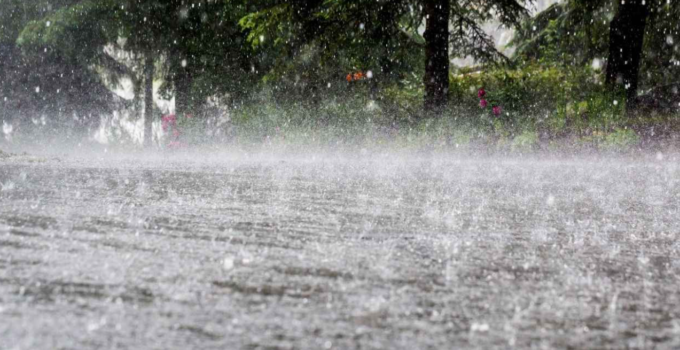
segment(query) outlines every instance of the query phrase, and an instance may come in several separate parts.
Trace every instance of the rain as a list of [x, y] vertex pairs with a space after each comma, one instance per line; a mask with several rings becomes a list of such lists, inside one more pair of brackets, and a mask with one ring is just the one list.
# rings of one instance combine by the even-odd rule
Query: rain
[[535, 1], [385, 0], [277, 1], [171, 0], [6, 0], [0, 7], [0, 349], [523, 349], [672, 349], [680, 347], [680, 112], [678, 46], [680, 3], [660, 0]]

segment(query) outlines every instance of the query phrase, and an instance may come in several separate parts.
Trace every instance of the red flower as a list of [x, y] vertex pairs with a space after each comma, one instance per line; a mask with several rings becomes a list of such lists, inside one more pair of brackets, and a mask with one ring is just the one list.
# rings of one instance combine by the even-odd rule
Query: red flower
[[479, 104], [481, 108], [486, 108], [488, 105], [488, 101], [484, 99], [481, 99]]
[[501, 114], [502, 110], [500, 106], [493, 106], [492, 110], [494, 115], [498, 116], [499, 115]]
[[478, 92], [478, 96], [481, 100], [484, 96], [485, 98], [486, 93], [484, 89], [485, 88], [480, 88]]
[[365, 73], [361, 72], [358, 72], [354, 73], [350, 73], [346, 76], [346, 80], [349, 82], [361, 80], [365, 79], [367, 76]]

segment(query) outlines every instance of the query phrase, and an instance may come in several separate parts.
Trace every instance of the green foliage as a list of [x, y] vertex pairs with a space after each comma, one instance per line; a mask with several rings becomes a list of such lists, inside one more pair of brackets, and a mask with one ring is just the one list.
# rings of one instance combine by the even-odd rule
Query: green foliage
[[530, 151], [539, 148], [539, 143], [538, 132], [528, 130], [523, 132], [517, 136], [512, 140], [511, 148], [516, 151]]
[[579, 132], [595, 126], [605, 127], [624, 114], [620, 96], [611, 95], [602, 84], [601, 74], [588, 68], [530, 65], [522, 68], [514, 69], [501, 68], [451, 76], [450, 91], [452, 98], [472, 115], [481, 115], [488, 119], [490, 114], [489, 109], [480, 109], [477, 94], [478, 89], [485, 88], [489, 101], [502, 107], [504, 113], [500, 119], [515, 134], [528, 125], [532, 128], [540, 129], [553, 136], [570, 132]]
[[110, 17], [117, 18], [120, 14], [120, 8], [115, 0], [93, 0], [79, 3], [75, 5], [63, 8], [41, 19], [29, 22], [18, 37], [17, 44], [25, 49], [36, 51], [47, 49], [54, 50], [67, 57], [81, 58], [86, 60], [96, 57], [100, 52], [102, 47], [108, 43], [115, 42], [118, 37], [119, 29], [114, 21], [104, 20]]
[[651, 13], [648, 21], [649, 25], [646, 31], [640, 77], [644, 87], [650, 87], [677, 83], [680, 71], [680, 1], [666, 1], [656, 0], [656, 5]]
[[[536, 63], [543, 65], [576, 66], [602, 66], [608, 54], [609, 40], [609, 26], [618, 2], [614, 0], [567, 0], [553, 5], [535, 16], [524, 21], [510, 44], [517, 47], [514, 58], [515, 64]], [[678, 43], [680, 32], [678, 21], [680, 17], [680, 1], [651, 0], [651, 14], [646, 26], [640, 80], [642, 89], [675, 82], [680, 72], [680, 64], [677, 58], [680, 51]]]
[[550, 65], [590, 65], [594, 59], [602, 59], [607, 56], [609, 25], [615, 4], [612, 0], [571, 0], [554, 4], [540, 13], [522, 23], [510, 45], [516, 45], [515, 61], [522, 62], [537, 62]]
[[264, 83], [273, 88], [276, 97], [294, 100], [304, 96], [318, 99], [320, 94], [328, 91], [327, 86], [343, 83], [348, 73], [370, 71], [373, 77], [371, 81], [374, 89], [392, 84], [420, 67], [423, 57], [420, 39], [416, 29], [418, 24], [413, 21], [416, 15], [412, 8], [408, 7], [409, 1], [384, 1], [364, 0], [360, 1], [329, 0], [325, 1], [279, 1], [272, 3], [257, 4], [257, 10], [246, 15], [241, 19], [240, 24], [248, 33], [248, 41], [267, 58], [262, 68], [265, 72]]
[[[451, 57], [471, 57], [484, 66], [461, 69], [450, 76], [450, 108], [437, 119], [423, 119], [424, 50], [422, 0], [254, 0], [148, 0], [6, 0], [0, 6], [0, 73], [9, 78], [2, 85], [2, 97], [8, 97], [0, 112], [2, 118], [17, 109], [32, 117], [58, 112], [65, 116], [103, 111], [113, 97], [99, 76], [105, 72], [110, 83], [125, 75], [136, 84], [141, 84], [139, 60], [150, 55], [156, 59], [156, 80], [164, 82], [160, 93], [183, 103], [183, 112], [195, 114], [194, 119], [178, 119], [196, 140], [210, 130], [208, 100], [218, 96], [227, 108], [236, 137], [303, 139], [332, 137], [358, 141], [395, 142], [426, 147], [447, 147], [483, 143], [499, 149], [523, 151], [544, 147], [546, 140], [577, 138], [585, 143], [609, 147], [630, 147], [648, 119], [632, 119], [624, 114], [623, 98], [606, 90], [601, 71], [591, 63], [606, 56], [610, 19], [616, 0], [570, 0], [560, 2], [521, 24], [514, 41], [517, 48], [513, 63], [499, 65], [507, 60], [494, 46], [492, 38], [480, 28], [491, 19], [510, 27], [526, 20], [525, 0], [480, 0], [472, 7], [468, 2], [451, 0]], [[654, 6], [645, 43], [643, 80], [647, 87], [677, 81], [680, 2], [657, 1]], [[485, 87], [490, 107], [480, 108], [477, 90]], [[372, 79], [346, 79], [347, 73], [369, 73]], [[128, 61], [117, 60], [111, 49], [131, 54]], [[499, 105], [504, 113], [495, 117], [490, 106]]]
[[639, 136], [632, 130], [628, 129], [622, 129], [620, 128], [606, 135], [604, 138], [603, 148], [611, 150], [627, 150], [639, 144], [640, 140]]
[[[0, 42], [0, 76], [2, 76], [0, 117], [4, 121], [11, 122], [16, 129], [22, 129], [67, 126], [76, 129], [86, 129], [97, 122], [96, 114], [107, 110], [107, 103], [112, 95], [93, 72], [76, 57], [62, 54], [66, 51], [75, 47], [78, 39], [93, 40], [89, 27], [77, 28], [67, 34], [74, 36], [68, 41], [63, 41], [47, 44], [49, 40], [56, 38], [58, 32], [65, 32], [63, 23], [72, 24], [75, 16], [69, 16], [67, 9], [71, 6], [79, 6], [78, 1], [70, 0], [45, 1], [41, 0], [28, 0], [19, 2], [10, 0], [0, 3], [0, 27], [2, 35]], [[86, 42], [82, 42], [83, 53], [92, 47]], [[26, 44], [22, 53], [16, 43], [19, 38], [19, 43]]]
[[[268, 1], [256, 2], [255, 10], [241, 19], [240, 25], [249, 32], [248, 40], [256, 49], [268, 52], [277, 52], [265, 77], [265, 81], [284, 93], [294, 97], [316, 95], [327, 84], [338, 80], [348, 73], [359, 71], [372, 71], [374, 89], [382, 89], [410, 78], [413, 73], [422, 78], [424, 57], [424, 40], [419, 31], [423, 23], [422, 1], [414, 0], [362, 0], [356, 1], [341, 0], [309, 1]], [[473, 6], [461, 1], [451, 1], [451, 42], [452, 56], [463, 57], [469, 56], [486, 63], [502, 61], [506, 58], [497, 50], [491, 36], [482, 30], [481, 25], [494, 17], [503, 24], [509, 26], [518, 24], [528, 14], [523, 5], [529, 1], [516, 1], [482, 0]]]
[[564, 104], [568, 101], [581, 101], [594, 92], [605, 90], [599, 86], [601, 78], [597, 72], [591, 70], [576, 67], [572, 68], [548, 67], [540, 65], [531, 65], [515, 69], [499, 68], [451, 76], [450, 93], [453, 100], [466, 106], [477, 107], [479, 100], [477, 93], [478, 89], [484, 88], [491, 99], [503, 108], [508, 114], [537, 115], [549, 110], [554, 110], [557, 105]]
[[[263, 96], [262, 103], [245, 106], [233, 111], [230, 126], [230, 142], [247, 145], [264, 143], [285, 147], [308, 146], [340, 147], [349, 146], [368, 148], [383, 145], [400, 148], [431, 150], [441, 149], [482, 150], [522, 153], [549, 150], [563, 151], [576, 149], [629, 150], [640, 144], [640, 137], [621, 120], [610, 123], [606, 129], [598, 120], [584, 127], [584, 133], [580, 136], [572, 131], [545, 139], [541, 136], [544, 131], [532, 118], [495, 118], [476, 115], [462, 109], [451, 109], [439, 118], [408, 120], [396, 118], [389, 108], [375, 105], [373, 101], [359, 96], [341, 101], [331, 99], [322, 101], [319, 108], [298, 104], [274, 104], [270, 98]], [[566, 118], [564, 114], [553, 112], [551, 119]], [[562, 127], [554, 131], [566, 131], [568, 122], [562, 119]]]
[[32, 20], [36, 20], [62, 8], [78, 2], [80, 0], [2, 0], [0, 3], [0, 42], [5, 43], [14, 43], [26, 24]]

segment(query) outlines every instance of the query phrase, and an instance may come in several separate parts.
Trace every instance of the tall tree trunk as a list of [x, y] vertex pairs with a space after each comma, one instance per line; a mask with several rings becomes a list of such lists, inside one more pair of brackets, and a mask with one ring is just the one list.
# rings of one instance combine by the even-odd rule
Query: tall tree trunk
[[146, 148], [152, 146], [152, 134], [153, 112], [154, 101], [153, 100], [153, 85], [154, 65], [154, 61], [152, 55], [148, 53], [145, 55], [144, 70], [144, 82], [145, 110], [144, 114], [145, 118], [144, 139], [144, 144]]
[[135, 116], [137, 119], [142, 119], [144, 115], [143, 100], [143, 81], [144, 83], [143, 75], [140, 79], [136, 76], [131, 78], [133, 86], [133, 92], [134, 96], [133, 101], [133, 105]]
[[175, 65], [176, 66], [173, 78], [173, 83], [175, 90], [175, 112], [178, 116], [182, 116], [186, 114], [188, 110], [189, 104], [191, 81], [191, 75], [188, 68], [182, 66], [181, 62]]
[[449, 39], [449, 31], [448, 27], [450, 11], [449, 0], [425, 0], [426, 28], [424, 33], [424, 37], [426, 41], [426, 49], [425, 47], [426, 60], [424, 80], [425, 92], [425, 112], [430, 115], [438, 113], [446, 106], [447, 100], [449, 80], [449, 53], [448, 49]]
[[609, 54], [606, 72], [606, 83], [614, 89], [626, 89], [627, 106], [633, 110], [638, 87], [638, 76], [644, 39], [646, 23], [652, 0], [627, 0], [619, 2], [616, 14], [610, 25]]
[[[170, 53], [171, 58], [170, 65], [171, 81], [174, 88], [175, 96], [175, 114], [179, 117], [185, 115], [188, 111], [190, 99], [190, 91], [192, 83], [192, 62], [186, 57], [187, 53], [176, 47]], [[178, 40], [182, 41], [181, 46], [185, 48], [184, 35], [180, 35]]]

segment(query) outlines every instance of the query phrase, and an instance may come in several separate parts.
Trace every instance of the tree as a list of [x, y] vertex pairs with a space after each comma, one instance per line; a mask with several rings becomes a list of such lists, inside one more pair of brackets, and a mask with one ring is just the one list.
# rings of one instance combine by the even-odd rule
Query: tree
[[[311, 60], [316, 66], [304, 65], [305, 71], [322, 72], [319, 77], [343, 76], [352, 70], [372, 70], [374, 77], [388, 83], [399, 77], [394, 72], [416, 73], [423, 78], [425, 107], [428, 112], [443, 106], [447, 99], [450, 56], [470, 56], [483, 63], [503, 61], [507, 59], [495, 48], [494, 40], [481, 29], [482, 24], [496, 17], [503, 25], [517, 25], [527, 13], [522, 0], [484, 0], [478, 1], [448, 0], [401, 0], [387, 1], [363, 0], [359, 1], [339, 0], [330, 0], [325, 2], [266, 1], [241, 21], [243, 27], [249, 30], [249, 41], [260, 48], [268, 46], [261, 38], [277, 38], [269, 41], [271, 46], [288, 49], [284, 60], [273, 65], [274, 70], [279, 69], [277, 76], [288, 76], [298, 74], [295, 67], [284, 69], [279, 67], [290, 67], [290, 61], [300, 56], [305, 57], [305, 51], [320, 52], [318, 60]], [[426, 27], [426, 39], [420, 36], [418, 29], [424, 22]], [[428, 10], [431, 18], [425, 19]]]
[[144, 93], [145, 99], [144, 126], [144, 143], [145, 147], [152, 147], [152, 130], [154, 111], [153, 87], [154, 69], [154, 60], [151, 55], [147, 54], [144, 59]]
[[425, 53], [426, 60], [424, 77], [425, 95], [424, 107], [426, 112], [431, 113], [435, 113], [440, 112], [447, 102], [449, 79], [449, 31], [450, 7], [449, 0], [425, 0], [426, 30], [425, 28], [424, 37], [426, 42]]
[[[417, 32], [421, 16], [415, 0], [331, 0], [327, 1], [260, 1], [255, 10], [249, 13], [241, 20], [241, 24], [248, 34], [248, 40], [259, 52], [269, 58], [258, 67], [266, 72], [265, 78], [275, 90], [287, 99], [298, 100], [300, 96], [312, 97], [310, 101], [320, 101], [320, 91], [326, 90], [326, 85], [340, 86], [348, 73], [370, 72], [371, 77], [368, 84], [359, 84], [355, 86], [371, 86], [372, 96], [379, 99], [378, 91], [385, 86], [399, 83], [402, 78], [417, 73], [422, 64], [422, 48], [424, 42]], [[346, 90], [353, 91], [353, 83]]]
[[[114, 96], [107, 91], [99, 77], [91, 72], [74, 57], [62, 54], [55, 46], [31, 45], [21, 38], [25, 32], [48, 34], [60, 29], [47, 19], [64, 9], [75, 4], [76, 0], [57, 0], [53, 1], [41, 0], [8, 0], [0, 3], [0, 76], [4, 77], [0, 81], [0, 118], [18, 128], [31, 128], [43, 126], [53, 126], [56, 121], [70, 127], [62, 129], [67, 134], [71, 132], [81, 132], [96, 125], [98, 114], [111, 108]], [[89, 31], [85, 30], [79, 34], [88, 35]], [[62, 49], [69, 49], [71, 45], [65, 45]]]
[[[183, 114], [190, 108], [200, 109], [203, 102], [212, 94], [227, 94], [234, 99], [247, 94], [247, 90], [256, 85], [250, 73], [254, 58], [252, 47], [245, 40], [246, 34], [237, 23], [247, 9], [245, 1], [155, 0], [70, 0], [54, 11], [36, 16], [37, 20], [23, 25], [18, 42], [27, 54], [38, 57], [44, 51], [51, 52], [79, 66], [77, 77], [88, 76], [97, 79], [103, 72], [109, 77], [111, 84], [116, 84], [125, 76], [133, 82], [135, 95], [134, 105], [140, 106], [138, 115], [153, 116], [151, 93], [154, 79], [166, 81], [159, 91], [167, 97], [176, 96], [176, 113]], [[130, 53], [131, 60], [124, 62], [114, 57], [116, 52]], [[146, 112], [142, 113], [142, 95], [146, 96]], [[150, 79], [147, 73], [157, 64], [161, 69], [155, 70]], [[147, 122], [145, 140], [151, 138]]]
[[614, 7], [612, 0], [570, 0], [555, 3], [539, 13], [523, 22], [516, 32], [510, 44], [516, 48], [514, 55], [514, 63], [539, 62], [546, 65], [577, 66], [591, 65], [595, 58], [603, 61], [608, 45], [607, 34], [609, 30], [610, 14]]
[[618, 3], [616, 14], [610, 25], [608, 62], [606, 72], [606, 83], [616, 89], [625, 89], [628, 107], [633, 109], [638, 88], [638, 78], [647, 19], [649, 15], [653, 0], [628, 0]]
[[511, 26], [518, 26], [523, 18], [527, 15], [527, 10], [522, 6], [525, 1], [507, 0], [483, 0], [472, 3], [461, 0], [424, 0], [426, 19], [426, 29], [425, 33], [426, 47], [426, 69], [424, 77], [425, 93], [425, 108], [426, 114], [438, 113], [446, 105], [449, 80], [449, 55], [448, 50], [451, 46], [451, 53], [457, 57], [469, 56], [482, 63], [507, 61], [506, 57], [495, 48], [495, 44], [491, 37], [481, 28], [482, 24], [494, 18], [504, 25]]
[[247, 34], [239, 25], [239, 20], [248, 12], [248, 0], [231, 0], [229, 1], [201, 1], [180, 3], [175, 7], [166, 8], [164, 28], [161, 39], [167, 59], [167, 71], [162, 72], [167, 83], [160, 89], [166, 93], [174, 93], [176, 112], [179, 116], [191, 112], [200, 114], [206, 99], [212, 95], [228, 95], [233, 102], [244, 99], [256, 85], [259, 75], [252, 69], [262, 57], [256, 57], [253, 49], [246, 39]]
[[[680, 65], [677, 60], [678, 48], [676, 39], [680, 34], [680, 2], [647, 0], [642, 1], [596, 0], [569, 0], [555, 4], [523, 23], [512, 42], [517, 48], [515, 58], [516, 62], [538, 62], [545, 64], [568, 66], [594, 67], [605, 66], [605, 81], [609, 83], [613, 90], [625, 91], [629, 107], [635, 107], [638, 90], [649, 90], [676, 83], [680, 74]], [[633, 61], [639, 61], [637, 69]]]

